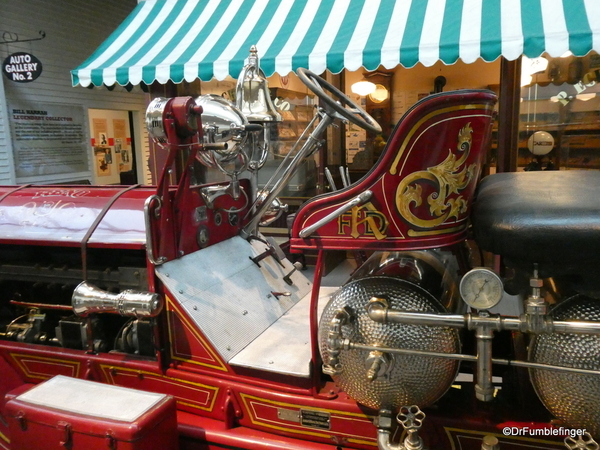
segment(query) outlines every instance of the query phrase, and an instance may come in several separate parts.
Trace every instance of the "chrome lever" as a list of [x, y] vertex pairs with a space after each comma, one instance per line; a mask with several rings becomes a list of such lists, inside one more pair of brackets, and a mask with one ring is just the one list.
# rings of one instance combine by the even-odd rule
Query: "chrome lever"
[[346, 188], [350, 185], [349, 178], [347, 178], [347, 173], [342, 165], [341, 167], [340, 165], [339, 170], [342, 182], [343, 187]]
[[330, 185], [332, 191], [337, 191], [337, 188], [329, 168], [325, 167], [325, 174], [328, 181]]
[[312, 225], [303, 229], [299, 233], [299, 237], [303, 238], [307, 238], [319, 228], [341, 216], [343, 214], [348, 211], [354, 207], [362, 204], [369, 200], [372, 196], [372, 191], [366, 190], [353, 199], [341, 206], [337, 209]]

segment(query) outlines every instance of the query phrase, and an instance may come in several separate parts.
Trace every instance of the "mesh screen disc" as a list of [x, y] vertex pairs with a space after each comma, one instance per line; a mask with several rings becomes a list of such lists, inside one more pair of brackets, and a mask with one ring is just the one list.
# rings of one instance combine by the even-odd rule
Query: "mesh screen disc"
[[[539, 397], [549, 411], [573, 428], [585, 429], [596, 438], [600, 437], [600, 376], [588, 374], [580, 374], [539, 369], [530, 369], [532, 382]], [[534, 362], [584, 369], [600, 370], [600, 335], [563, 334], [554, 333], [538, 335], [534, 340], [530, 349], [529, 359]], [[553, 320], [575, 320], [596, 321], [600, 320], [600, 300], [578, 295], [559, 304], [551, 313]]]
[[[328, 363], [330, 357], [327, 342], [331, 320], [340, 309], [347, 307], [352, 310], [352, 319], [342, 328], [344, 337], [355, 343], [386, 347], [454, 353], [461, 349], [457, 331], [450, 328], [395, 324], [381, 324], [369, 319], [365, 306], [372, 297], [382, 297], [387, 299], [391, 308], [407, 311], [436, 313], [446, 312], [439, 302], [425, 290], [413, 284], [397, 278], [375, 276], [361, 279], [348, 283], [335, 293], [323, 313], [319, 329], [319, 343], [324, 363]], [[405, 405], [415, 404], [423, 407], [432, 403], [444, 394], [455, 378], [458, 368], [458, 362], [454, 360], [424, 356], [402, 355], [388, 355], [390, 359], [385, 371], [373, 381], [367, 380], [369, 350], [342, 350], [339, 360], [342, 365], [342, 372], [333, 378], [347, 394], [361, 404], [375, 409], [386, 408], [392, 409]]]

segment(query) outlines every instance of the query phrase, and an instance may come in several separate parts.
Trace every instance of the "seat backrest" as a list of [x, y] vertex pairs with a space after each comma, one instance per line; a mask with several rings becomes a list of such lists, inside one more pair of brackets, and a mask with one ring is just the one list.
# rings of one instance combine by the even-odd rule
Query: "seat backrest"
[[[365, 177], [347, 188], [313, 198], [298, 210], [291, 232], [291, 248], [369, 249], [396, 250], [439, 247], [453, 244], [465, 238], [471, 202], [490, 141], [496, 97], [493, 92], [485, 90], [461, 90], [428, 96], [413, 106], [398, 123], [379, 160]], [[372, 192], [370, 198], [359, 205], [355, 206], [304, 237], [307, 229], [340, 209], [344, 205], [366, 191]]]

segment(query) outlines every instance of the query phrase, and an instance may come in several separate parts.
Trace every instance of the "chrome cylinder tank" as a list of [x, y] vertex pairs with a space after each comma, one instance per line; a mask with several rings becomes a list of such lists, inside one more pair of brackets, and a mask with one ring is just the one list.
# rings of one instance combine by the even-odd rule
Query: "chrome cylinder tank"
[[72, 305], [74, 313], [81, 317], [86, 317], [95, 313], [104, 313], [117, 314], [128, 317], [145, 318], [156, 317], [162, 311], [163, 305], [162, 297], [158, 293], [130, 290], [126, 290], [119, 293], [112, 293], [101, 289], [85, 281], [77, 286], [72, 295]]
[[[452, 307], [454, 293], [450, 276], [443, 283], [444, 276], [433, 267], [440, 261], [429, 252], [381, 252], [374, 255], [353, 275], [352, 279], [335, 293], [323, 312], [319, 328], [319, 343], [324, 365], [336, 366], [331, 376], [347, 394], [361, 404], [376, 409], [394, 409], [404, 405], [416, 404], [422, 407], [432, 404], [448, 390], [456, 376], [459, 364], [456, 360], [420, 355], [411, 355], [386, 352], [384, 348], [391, 348], [448, 353], [460, 352], [460, 342], [458, 332], [452, 328], [422, 326], [393, 323], [377, 323], [369, 318], [365, 307], [372, 297], [385, 298], [391, 308], [414, 312], [443, 313], [449, 311], [431, 291], [437, 291], [448, 305]], [[332, 338], [338, 330], [339, 340], [379, 348], [382, 352], [352, 348], [332, 349]], [[349, 317], [336, 329], [341, 312]], [[424, 287], [426, 279], [430, 283], [429, 290]]]
[[[595, 375], [582, 374], [536, 369], [530, 369], [531, 380], [539, 397], [549, 411], [572, 428], [586, 429], [595, 438], [600, 437], [600, 377]], [[533, 340], [528, 357], [534, 362], [583, 369], [600, 370], [600, 335], [552, 333], [539, 335]], [[600, 300], [582, 295], [577, 295], [559, 304], [551, 311], [552, 320], [569, 321], [600, 321]]]
[[460, 299], [458, 288], [458, 264], [454, 255], [450, 252], [437, 250], [419, 250], [421, 251], [389, 252], [376, 252], [359, 268], [352, 275], [351, 280], [364, 278], [370, 276], [386, 276], [403, 279], [417, 285], [431, 293], [447, 310], [454, 313], [463, 312], [464, 304]]

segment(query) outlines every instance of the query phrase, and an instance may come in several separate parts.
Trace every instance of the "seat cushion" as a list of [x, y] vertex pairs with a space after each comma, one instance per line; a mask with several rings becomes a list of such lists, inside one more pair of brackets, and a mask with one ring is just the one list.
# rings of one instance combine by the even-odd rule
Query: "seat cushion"
[[575, 266], [589, 263], [600, 255], [600, 171], [544, 171], [535, 172], [500, 173], [488, 176], [479, 185], [472, 217], [476, 242], [483, 249], [517, 262], [548, 264], [553, 266], [564, 264]]

